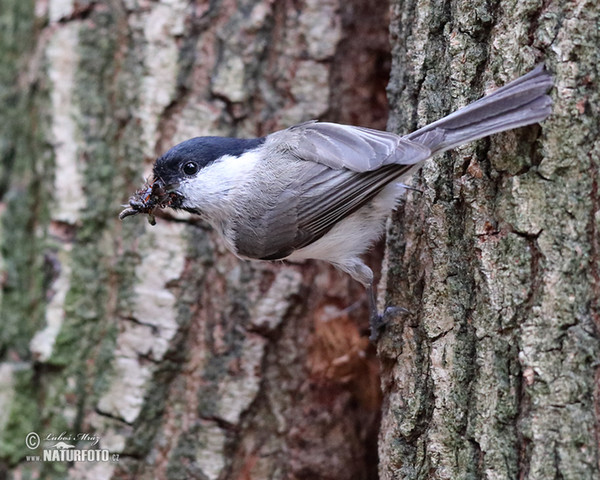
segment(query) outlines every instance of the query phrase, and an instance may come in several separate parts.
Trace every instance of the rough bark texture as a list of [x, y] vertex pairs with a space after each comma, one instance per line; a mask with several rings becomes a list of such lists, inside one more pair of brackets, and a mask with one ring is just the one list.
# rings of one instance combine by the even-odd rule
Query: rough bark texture
[[[0, 477], [35, 478], [362, 479], [377, 478], [376, 441], [380, 407], [378, 363], [364, 335], [366, 312], [362, 289], [345, 276], [324, 265], [249, 264], [234, 259], [203, 224], [182, 216], [160, 218], [155, 228], [140, 218], [117, 221], [120, 205], [139, 186], [157, 154], [178, 141], [200, 135], [258, 136], [314, 117], [383, 128], [387, 119], [385, 88], [389, 76], [388, 5], [364, 0], [234, 1], [199, 2], [4, 0], [0, 9], [0, 164]], [[54, 445], [45, 435], [89, 433], [100, 438], [99, 447], [120, 455], [117, 462], [31, 462], [26, 458]], [[24, 445], [29, 431], [42, 436], [41, 446], [31, 451]]]
[[504, 134], [466, 146], [426, 164], [414, 184], [423, 192], [411, 192], [389, 226], [386, 301], [409, 309], [413, 314], [394, 320], [380, 345], [384, 407], [379, 450], [381, 479], [600, 479], [598, 433], [599, 292], [598, 181], [600, 144], [598, 27], [600, 10], [596, 2], [486, 1], [406, 1], [393, 1], [391, 23], [393, 63], [390, 86], [391, 130], [405, 133], [474, 100], [544, 61], [555, 76], [554, 114], [543, 124]]
[[[380, 400], [376, 361], [363, 334], [367, 318], [362, 289], [347, 277], [323, 265], [251, 264], [237, 261], [204, 225], [183, 216], [165, 216], [152, 228], [140, 217], [120, 223], [115, 215], [160, 152], [176, 142], [199, 134], [257, 136], [313, 117], [383, 128], [387, 114], [384, 86], [387, 82], [387, 6], [384, 2], [319, 0], [121, 1], [3, 0], [0, 17], [0, 478], [177, 479], [377, 479], [376, 441]], [[393, 71], [388, 93], [391, 107], [390, 129], [404, 133], [441, 116], [545, 61], [556, 77], [554, 115], [542, 125], [500, 135], [430, 161], [415, 182], [422, 193], [410, 192], [390, 225], [381, 299], [410, 309], [412, 314], [393, 320], [378, 346], [383, 369], [384, 416], [379, 437], [379, 478], [598, 479], [600, 284], [598, 226], [599, 111], [598, 5], [583, 2], [395, 1], [391, 8]], [[32, 462], [26, 458], [54, 445], [46, 434], [96, 434], [100, 447], [120, 456], [107, 462]], [[30, 451], [24, 443], [29, 431], [44, 437], [39, 448]]]

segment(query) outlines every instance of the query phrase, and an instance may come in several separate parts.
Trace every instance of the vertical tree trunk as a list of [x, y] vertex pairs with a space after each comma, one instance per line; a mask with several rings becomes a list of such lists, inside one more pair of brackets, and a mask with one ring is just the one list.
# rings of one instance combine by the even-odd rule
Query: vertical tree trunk
[[[157, 154], [180, 140], [203, 134], [256, 136], [314, 117], [383, 129], [386, 115], [387, 4], [362, 0], [163, 2], [43, 2], [4, 0], [0, 13], [0, 329], [0, 475], [23, 478], [377, 479], [376, 441], [380, 400], [377, 361], [364, 336], [366, 313], [362, 289], [345, 276], [322, 264], [288, 265], [239, 262], [201, 222], [165, 213], [152, 228], [140, 218], [117, 221], [119, 206], [142, 181]], [[391, 130], [405, 133], [475, 99], [545, 60], [556, 78], [554, 115], [542, 125], [496, 136], [428, 162], [415, 184], [423, 193], [411, 192], [390, 224], [381, 297], [412, 312], [391, 322], [378, 347], [383, 370], [384, 409], [379, 441], [379, 478], [424, 478], [598, 478], [598, 336], [600, 281], [598, 262], [598, 7], [592, 3], [404, 2], [392, 3]], [[39, 462], [26, 458], [51, 449], [60, 433], [96, 435], [111, 460], [98, 462]], [[41, 446], [30, 450], [24, 442], [31, 431], [40, 434]], [[91, 448], [91, 441], [74, 439], [77, 449]]]
[[[367, 326], [363, 291], [348, 278], [323, 264], [287, 265], [240, 262], [224, 249], [213, 233], [197, 220], [165, 213], [152, 228], [141, 218], [117, 221], [120, 206], [141, 183], [157, 155], [176, 142], [198, 135], [258, 136], [314, 117], [384, 128], [387, 116], [385, 89], [389, 76], [388, 5], [360, 0], [245, 1], [81, 2], [4, 0], [0, 12], [0, 102], [4, 120], [0, 126], [0, 319], [0, 476], [53, 478], [364, 479], [377, 477], [376, 443], [380, 401], [377, 359], [361, 331]], [[111, 451], [110, 462], [38, 462], [26, 457], [52, 449], [61, 433], [97, 435], [98, 447]], [[29, 432], [39, 433], [42, 445], [31, 450], [24, 444]], [[91, 447], [89, 440], [67, 440], [78, 449]]]
[[599, 123], [598, 26], [600, 9], [594, 2], [468, 2], [461, 1], [431, 2], [395, 1], [392, 6], [393, 67], [390, 86], [391, 130], [405, 133], [464, 105], [544, 61], [555, 76], [553, 115], [543, 124], [500, 135], [461, 148], [426, 164], [416, 183], [421, 192], [411, 192], [389, 226], [386, 302], [407, 307], [413, 313], [392, 323], [379, 347], [383, 368], [384, 409], [379, 449], [381, 479], [438, 479], [486, 478], [501, 479], [599, 479], [598, 410], [599, 299], [598, 216]]

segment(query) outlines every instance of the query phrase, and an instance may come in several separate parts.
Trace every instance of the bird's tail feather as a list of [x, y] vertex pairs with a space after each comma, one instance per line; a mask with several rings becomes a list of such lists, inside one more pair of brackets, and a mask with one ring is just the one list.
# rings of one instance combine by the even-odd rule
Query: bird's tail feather
[[547, 92], [553, 85], [553, 78], [545, 69], [543, 65], [538, 65], [534, 70], [475, 102], [405, 137], [426, 146], [435, 154], [448, 150], [463, 144], [492, 134], [542, 121], [551, 113], [552, 102]]

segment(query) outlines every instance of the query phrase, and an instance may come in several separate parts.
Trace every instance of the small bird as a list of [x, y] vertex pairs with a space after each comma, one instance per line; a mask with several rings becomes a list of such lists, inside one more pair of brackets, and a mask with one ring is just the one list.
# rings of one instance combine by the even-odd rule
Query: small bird
[[552, 76], [540, 64], [534, 70], [475, 102], [406, 136], [359, 127], [324, 122], [310, 121], [255, 139], [216, 137], [196, 137], [178, 144], [156, 160], [153, 170], [153, 181], [131, 197], [129, 207], [121, 213], [120, 218], [140, 213], [152, 214], [156, 208], [172, 207], [200, 215], [219, 233], [228, 249], [240, 258], [272, 261], [314, 259], [325, 260], [363, 284], [367, 291], [370, 311], [371, 338], [376, 340], [384, 322], [376, 306], [372, 271], [360, 257], [383, 233], [384, 221], [393, 209], [405, 189], [404, 182], [428, 159], [445, 151], [492, 134], [540, 122], [551, 113], [552, 102], [547, 93], [553, 84]]

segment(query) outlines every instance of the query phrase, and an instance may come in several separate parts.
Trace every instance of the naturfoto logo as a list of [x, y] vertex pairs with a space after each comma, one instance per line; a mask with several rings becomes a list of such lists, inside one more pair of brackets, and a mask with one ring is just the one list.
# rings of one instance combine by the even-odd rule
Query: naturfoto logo
[[[83, 433], [70, 434], [72, 433], [63, 432], [59, 434], [50, 433], [43, 436], [44, 445], [42, 451], [42, 456], [34, 455], [26, 456], [26, 461], [37, 462], [41, 461], [56, 462], [115, 462], [119, 461], [119, 453], [111, 453], [108, 449], [93, 448], [99, 445], [101, 438], [93, 434]], [[30, 432], [25, 439], [26, 446], [31, 450], [36, 450], [42, 444], [42, 440], [39, 434], [35, 432]]]

